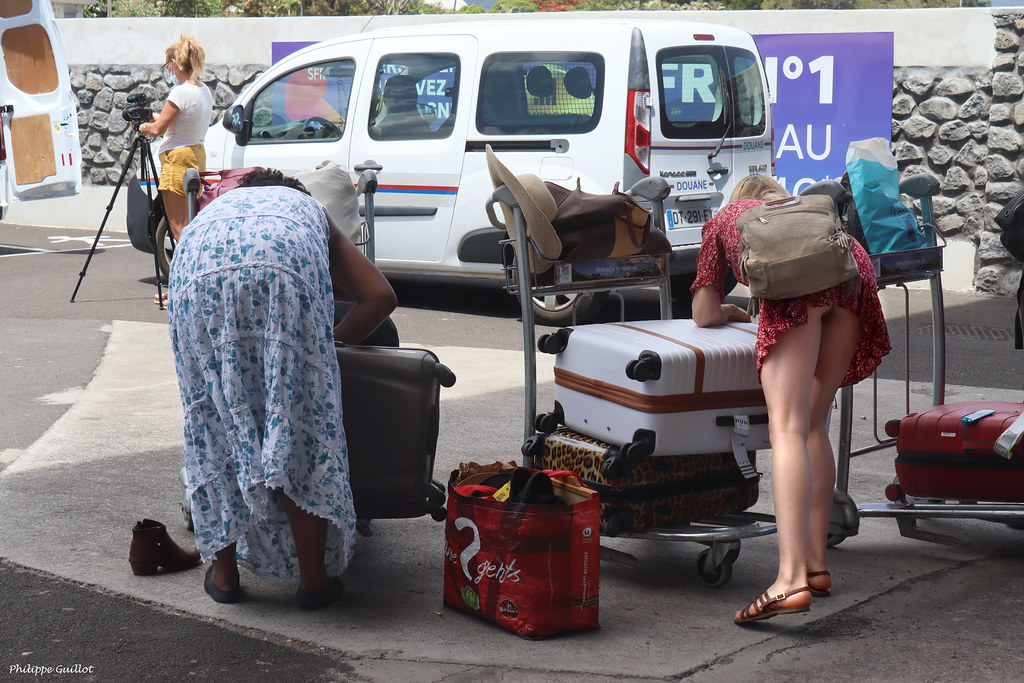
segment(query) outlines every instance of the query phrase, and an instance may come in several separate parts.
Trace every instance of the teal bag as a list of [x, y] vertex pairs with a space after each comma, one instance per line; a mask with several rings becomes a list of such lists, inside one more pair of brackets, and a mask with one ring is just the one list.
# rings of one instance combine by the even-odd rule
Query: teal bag
[[847, 154], [846, 168], [855, 207], [861, 223], [869, 252], [874, 254], [915, 249], [931, 246], [927, 237], [919, 228], [916, 215], [899, 201], [899, 184], [895, 158], [889, 150], [888, 142], [882, 138], [871, 139], [851, 142]]

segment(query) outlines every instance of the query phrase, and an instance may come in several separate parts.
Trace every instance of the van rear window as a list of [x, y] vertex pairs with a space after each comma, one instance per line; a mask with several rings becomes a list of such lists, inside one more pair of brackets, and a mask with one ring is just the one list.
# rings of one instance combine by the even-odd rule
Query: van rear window
[[476, 118], [477, 128], [482, 134], [499, 135], [539, 135], [584, 133], [593, 130], [599, 122], [603, 103], [604, 61], [600, 55], [593, 53], [563, 52], [494, 53], [486, 59], [482, 69], [479, 101]]
[[660, 51], [657, 56], [661, 129], [664, 136], [671, 139], [695, 139], [760, 136], [766, 132], [765, 101], [758, 58], [749, 51], [733, 47], [708, 45], [670, 48]]

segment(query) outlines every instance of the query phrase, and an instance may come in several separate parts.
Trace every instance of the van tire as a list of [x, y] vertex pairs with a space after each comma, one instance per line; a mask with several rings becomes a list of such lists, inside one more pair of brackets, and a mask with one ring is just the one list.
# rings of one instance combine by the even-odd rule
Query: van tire
[[170, 262], [173, 257], [174, 247], [174, 241], [171, 235], [168, 222], [166, 216], [163, 216], [160, 221], [157, 227], [155, 237], [155, 242], [157, 249], [157, 263], [162, 284], [167, 284], [169, 280], [169, 274]]
[[[533, 298], [533, 313], [535, 323], [555, 327], [562, 327], [577, 324], [585, 324], [595, 321], [605, 306], [608, 296], [607, 292], [563, 294], [551, 296]], [[573, 317], [575, 311], [575, 323]]]

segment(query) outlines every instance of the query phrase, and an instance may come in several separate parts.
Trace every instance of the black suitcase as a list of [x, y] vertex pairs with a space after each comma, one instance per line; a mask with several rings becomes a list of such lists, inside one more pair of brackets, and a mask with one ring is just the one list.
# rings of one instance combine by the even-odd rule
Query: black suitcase
[[439, 398], [441, 386], [450, 387], [455, 383], [455, 375], [429, 350], [340, 345], [336, 347], [341, 374], [344, 422], [348, 446], [349, 465], [355, 510], [360, 519], [390, 519], [416, 517], [429, 513], [437, 522], [445, 519], [445, 488], [432, 478], [439, 425]]
[[[672, 527], [709, 517], [746, 510], [758, 500], [760, 475], [750, 472], [752, 476], [745, 478], [732, 452], [641, 457], [626, 467], [609, 468], [605, 463], [623, 457], [619, 448], [561, 426], [553, 432], [534, 434], [524, 443], [523, 454], [531, 457], [534, 468], [567, 470], [577, 474], [586, 486], [599, 492], [602, 531], [609, 536], [651, 528]], [[751, 465], [755, 464], [753, 452], [747, 452]]]
[[[455, 375], [428, 350], [346, 345], [338, 344], [336, 349], [341, 375], [343, 417], [348, 447], [350, 479], [356, 515], [361, 520], [410, 518], [430, 514], [436, 521], [445, 521], [445, 488], [432, 478], [439, 427], [439, 398], [441, 386], [450, 387], [455, 383]], [[180, 473], [183, 518], [187, 529], [193, 527], [183, 468]], [[364, 522], [359, 529], [364, 535], [370, 531]]]

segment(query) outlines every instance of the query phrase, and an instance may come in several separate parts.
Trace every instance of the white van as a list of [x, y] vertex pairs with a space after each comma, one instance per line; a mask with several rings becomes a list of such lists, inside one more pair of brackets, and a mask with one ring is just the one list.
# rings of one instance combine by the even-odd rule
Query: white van
[[5, 215], [12, 200], [30, 200], [76, 195], [81, 189], [81, 157], [76, 106], [77, 100], [71, 88], [67, 65], [49, 0], [23, 0], [0, 3], [0, 150], [0, 220]]
[[[290, 171], [312, 168], [327, 158], [349, 168], [370, 159], [382, 165], [375, 212], [377, 264], [387, 273], [434, 273], [445, 276], [501, 277], [500, 232], [489, 225], [485, 208], [492, 191], [483, 149], [489, 144], [513, 173], [537, 173], [543, 179], [593, 192], [609, 192], [617, 181], [624, 189], [651, 173], [663, 176], [673, 187], [664, 219], [674, 250], [672, 265], [676, 295], [687, 304], [703, 223], [726, 201], [737, 180], [750, 173], [772, 173], [772, 132], [765, 74], [752, 36], [728, 27], [680, 21], [625, 20], [613, 18], [555, 20], [531, 17], [415, 26], [364, 33], [311, 45], [277, 63], [248, 86], [205, 139], [210, 170], [258, 165]], [[567, 323], [575, 305], [579, 321], [602, 302], [587, 295], [537, 301], [539, 323]]]

